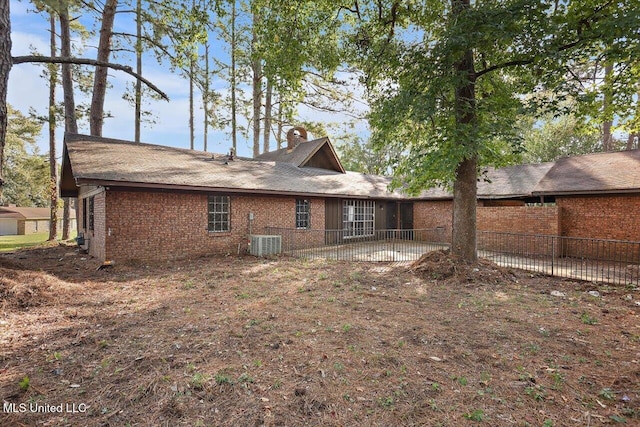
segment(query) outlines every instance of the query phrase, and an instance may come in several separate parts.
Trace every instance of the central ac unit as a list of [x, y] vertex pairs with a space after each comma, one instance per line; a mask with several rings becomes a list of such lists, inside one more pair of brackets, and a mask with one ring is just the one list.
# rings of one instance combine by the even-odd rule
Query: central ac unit
[[281, 236], [277, 235], [250, 235], [250, 254], [257, 256], [263, 256], [281, 253]]

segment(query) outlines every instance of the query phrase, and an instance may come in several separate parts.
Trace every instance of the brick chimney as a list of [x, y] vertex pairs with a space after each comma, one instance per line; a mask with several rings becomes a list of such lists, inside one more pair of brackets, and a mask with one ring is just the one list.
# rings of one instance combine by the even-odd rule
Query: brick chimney
[[307, 131], [303, 127], [297, 126], [290, 129], [287, 133], [287, 151], [290, 152], [293, 150], [298, 143], [307, 141]]

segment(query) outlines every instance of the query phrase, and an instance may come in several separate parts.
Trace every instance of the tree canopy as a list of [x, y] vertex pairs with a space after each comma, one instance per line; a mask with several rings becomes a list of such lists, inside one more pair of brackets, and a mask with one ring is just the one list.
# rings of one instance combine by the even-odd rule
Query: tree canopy
[[[522, 139], [514, 125], [521, 116], [562, 112], [563, 101], [570, 96], [585, 101], [586, 94], [581, 81], [571, 70], [598, 57], [614, 63], [627, 63], [638, 57], [640, 47], [637, 26], [640, 10], [637, 0], [622, 2], [613, 1], [575, 0], [569, 2], [516, 0], [395, 1], [387, 0], [365, 4], [356, 3], [349, 10], [354, 22], [350, 42], [352, 56], [364, 70], [372, 110], [370, 118], [373, 143], [380, 146], [393, 145], [401, 154], [392, 160], [397, 184], [415, 195], [427, 187], [438, 185], [452, 187], [454, 192], [453, 251], [467, 261], [475, 260], [475, 208], [477, 175], [483, 166], [504, 164], [520, 151]], [[629, 97], [629, 89], [618, 84], [606, 85], [614, 98]], [[618, 72], [629, 74], [623, 66]]]
[[8, 127], [5, 151], [5, 183], [1, 201], [25, 207], [44, 207], [49, 206], [50, 197], [49, 186], [49, 167], [46, 156], [40, 155], [37, 150], [36, 137], [40, 134], [42, 126], [39, 121], [24, 115], [8, 105]]

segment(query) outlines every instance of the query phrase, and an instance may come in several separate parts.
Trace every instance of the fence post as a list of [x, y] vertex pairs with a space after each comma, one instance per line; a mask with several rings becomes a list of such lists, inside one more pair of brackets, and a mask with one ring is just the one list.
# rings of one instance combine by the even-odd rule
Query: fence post
[[551, 275], [554, 276], [554, 267], [556, 255], [556, 239], [559, 237], [555, 236], [552, 236], [552, 250], [551, 269]]

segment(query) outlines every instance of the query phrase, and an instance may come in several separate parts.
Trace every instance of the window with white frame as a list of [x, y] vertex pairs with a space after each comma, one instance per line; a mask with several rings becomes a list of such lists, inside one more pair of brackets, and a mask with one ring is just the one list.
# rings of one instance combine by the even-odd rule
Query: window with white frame
[[345, 238], [373, 236], [374, 232], [375, 216], [375, 206], [374, 201], [366, 200], [345, 200], [343, 204], [343, 230]]
[[296, 199], [296, 209], [295, 213], [296, 221], [296, 228], [301, 229], [307, 229], [311, 227], [310, 220], [310, 201], [306, 199]]
[[213, 232], [225, 232], [230, 231], [230, 201], [229, 196], [210, 195], [208, 198], [208, 231]]

